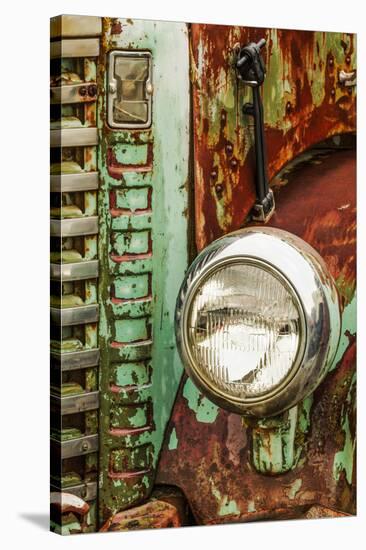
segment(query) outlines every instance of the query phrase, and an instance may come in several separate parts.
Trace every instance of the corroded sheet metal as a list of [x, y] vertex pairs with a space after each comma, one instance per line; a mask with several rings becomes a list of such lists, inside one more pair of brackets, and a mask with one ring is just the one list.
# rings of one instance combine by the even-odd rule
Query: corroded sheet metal
[[242, 105], [251, 99], [250, 91], [237, 78], [233, 67], [237, 45], [266, 38], [267, 42], [263, 55], [267, 70], [267, 76], [263, 86], [263, 99], [269, 170], [269, 178], [273, 177], [287, 162], [310, 146], [330, 136], [355, 130], [355, 89], [339, 83], [339, 74], [341, 70], [349, 71], [356, 68], [355, 36], [350, 34], [282, 30], [227, 26], [193, 24], [191, 31], [191, 78], [193, 83], [196, 225], [196, 242], [199, 250], [221, 235], [242, 226], [253, 204], [255, 196], [254, 180], [253, 121], [242, 114]]
[[[306, 240], [322, 255], [336, 281], [340, 293], [342, 306], [342, 333], [337, 354], [328, 375], [312, 396], [304, 401], [299, 409], [296, 438], [302, 445], [302, 452], [296, 468], [277, 476], [262, 475], [254, 469], [252, 461], [252, 428], [243, 426], [242, 418], [217, 407], [197, 390], [189, 378], [183, 379], [167, 433], [159, 467], [157, 482], [178, 485], [187, 497], [197, 521], [202, 524], [298, 517], [320, 517], [322, 507], [331, 510], [328, 515], [355, 514], [355, 365], [356, 355], [355, 326], [355, 153], [351, 151], [318, 150], [315, 157], [306, 157], [306, 163], [297, 162], [296, 168], [276, 179], [275, 194], [277, 209], [269, 225], [287, 230]], [[263, 447], [262, 455], [270, 467], [273, 459], [269, 450]]]

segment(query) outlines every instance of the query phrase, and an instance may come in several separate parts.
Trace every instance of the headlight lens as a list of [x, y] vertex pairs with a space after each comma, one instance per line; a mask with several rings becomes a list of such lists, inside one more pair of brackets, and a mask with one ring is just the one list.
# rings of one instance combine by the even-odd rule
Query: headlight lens
[[217, 269], [199, 286], [193, 299], [188, 321], [191, 352], [195, 362], [199, 365], [203, 376], [214, 382], [221, 391], [231, 397], [245, 398], [259, 396], [269, 392], [280, 385], [289, 374], [299, 351], [300, 325], [300, 311], [298, 301], [288, 286], [277, 276], [261, 266], [243, 262], [237, 262]]
[[274, 416], [291, 407], [312, 392], [322, 380], [335, 356], [340, 334], [340, 313], [337, 290], [324, 262], [317, 252], [301, 239], [282, 230], [266, 227], [253, 227], [230, 234], [214, 242], [200, 253], [189, 269], [177, 300], [176, 315], [176, 335], [178, 347], [185, 368], [196, 384], [211, 400], [233, 412], [257, 416]]

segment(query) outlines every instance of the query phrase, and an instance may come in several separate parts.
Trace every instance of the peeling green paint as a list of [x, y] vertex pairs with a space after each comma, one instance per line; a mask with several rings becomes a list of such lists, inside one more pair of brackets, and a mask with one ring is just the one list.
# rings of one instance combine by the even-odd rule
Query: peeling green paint
[[300, 489], [302, 485], [302, 480], [301, 478], [297, 478], [291, 485], [290, 488], [287, 492], [288, 498], [291, 500], [293, 500], [296, 496]]
[[218, 513], [220, 516], [231, 515], [240, 515], [240, 510], [234, 500], [229, 500], [227, 495], [222, 496], [219, 490], [212, 484], [212, 493], [218, 502], [219, 506]]
[[339, 480], [341, 471], [345, 471], [347, 481], [350, 485], [352, 481], [353, 467], [353, 459], [355, 448], [355, 442], [352, 438], [350, 431], [350, 429], [348, 417], [347, 416], [342, 426], [342, 428], [345, 434], [345, 440], [344, 447], [341, 451], [337, 452], [334, 459], [333, 468], [333, 476], [337, 481]]
[[344, 309], [342, 314], [341, 329], [341, 334], [339, 343], [336, 355], [330, 368], [329, 372], [333, 371], [339, 364], [342, 358], [344, 353], [349, 345], [349, 339], [348, 334], [355, 335], [356, 331], [357, 313], [357, 297], [356, 292], [351, 300]]
[[296, 465], [295, 440], [298, 417], [298, 406], [296, 406], [277, 417], [260, 419], [257, 423], [253, 423], [252, 436], [252, 454], [253, 464], [257, 471], [264, 474], [277, 474], [286, 472]]
[[254, 513], [256, 510], [255, 503], [252, 499], [251, 501], [248, 501], [248, 508], [247, 508], [249, 513]]
[[303, 434], [307, 433], [310, 427], [310, 414], [314, 398], [312, 393], [311, 395], [304, 399], [300, 405], [299, 403], [299, 411], [298, 426], [300, 430]]
[[174, 427], [171, 433], [168, 445], [168, 449], [170, 450], [174, 450], [177, 449], [178, 445], [178, 440], [175, 428]]
[[355, 403], [352, 399], [352, 395], [356, 384], [356, 372], [353, 376], [347, 396], [346, 401], [343, 407], [343, 417], [342, 428], [345, 437], [343, 449], [339, 451], [335, 454], [333, 466], [333, 476], [336, 481], [339, 480], [341, 472], [344, 471], [346, 476], [347, 481], [350, 485], [352, 482], [354, 457], [356, 442], [351, 433], [349, 419], [349, 408], [353, 403], [353, 407], [355, 407]]
[[185, 383], [183, 391], [183, 396], [187, 399], [189, 408], [196, 413], [196, 417], [199, 422], [206, 423], [211, 423], [215, 421], [218, 414], [219, 408], [201, 394], [194, 384], [190, 378], [188, 378]]
[[[99, 292], [100, 314], [99, 334], [100, 360], [100, 436], [103, 443], [100, 450], [99, 516], [102, 523], [113, 513], [124, 509], [148, 497], [152, 487], [161, 445], [183, 369], [175, 344], [173, 321], [176, 297], [188, 263], [187, 193], [189, 145], [189, 57], [187, 28], [185, 24], [148, 21], [121, 20], [122, 33], [111, 33], [112, 19], [103, 18], [102, 54], [107, 55], [110, 50], [150, 50], [153, 61], [153, 80], [152, 127], [143, 131], [111, 130], [105, 125], [108, 63], [99, 64], [98, 85], [100, 92], [98, 108], [99, 143], [98, 154], [98, 168], [100, 175], [99, 206], [99, 245], [100, 267]], [[109, 165], [120, 163], [121, 174], [114, 178]], [[174, 48], [175, 54], [173, 63], [171, 53]]]

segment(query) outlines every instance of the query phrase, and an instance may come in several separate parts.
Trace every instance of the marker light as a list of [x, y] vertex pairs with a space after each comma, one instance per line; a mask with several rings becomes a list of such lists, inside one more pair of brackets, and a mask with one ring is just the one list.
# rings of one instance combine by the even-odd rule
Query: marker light
[[259, 416], [273, 416], [289, 408], [313, 391], [322, 379], [335, 355], [340, 333], [340, 315], [337, 290], [322, 259], [310, 246], [296, 236], [278, 229], [254, 227], [236, 232], [217, 240], [200, 253], [189, 269], [179, 295], [176, 312], [176, 333], [179, 351], [186, 369], [195, 382], [210, 399], [225, 408], [243, 414]]

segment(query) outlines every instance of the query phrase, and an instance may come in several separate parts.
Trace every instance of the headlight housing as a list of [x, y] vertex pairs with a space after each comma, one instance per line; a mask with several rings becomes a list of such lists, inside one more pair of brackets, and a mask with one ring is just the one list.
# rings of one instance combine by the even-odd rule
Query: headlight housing
[[228, 410], [246, 415], [273, 416], [289, 408], [311, 393], [324, 377], [337, 349], [340, 333], [340, 314], [338, 296], [334, 283], [323, 261], [316, 251], [301, 239], [283, 230], [264, 227], [253, 227], [230, 234], [216, 241], [201, 252], [189, 268], [178, 298], [176, 312], [176, 337], [182, 360], [188, 373], [199, 387], [210, 399]]

